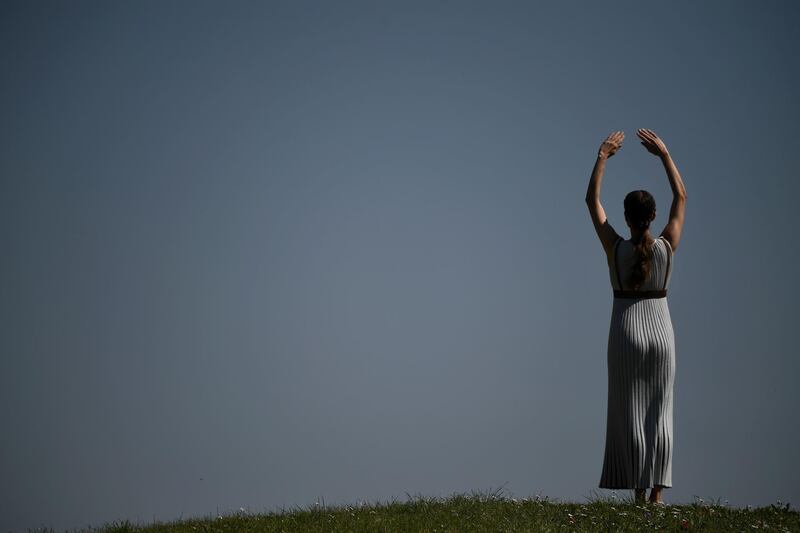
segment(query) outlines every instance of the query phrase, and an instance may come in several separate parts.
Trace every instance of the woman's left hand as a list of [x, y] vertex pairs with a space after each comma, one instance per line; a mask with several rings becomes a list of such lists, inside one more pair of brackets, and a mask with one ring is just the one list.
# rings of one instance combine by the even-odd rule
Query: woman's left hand
[[599, 149], [598, 157], [608, 158], [612, 156], [621, 148], [624, 137], [624, 132], [620, 131], [617, 131], [610, 134], [602, 143]]

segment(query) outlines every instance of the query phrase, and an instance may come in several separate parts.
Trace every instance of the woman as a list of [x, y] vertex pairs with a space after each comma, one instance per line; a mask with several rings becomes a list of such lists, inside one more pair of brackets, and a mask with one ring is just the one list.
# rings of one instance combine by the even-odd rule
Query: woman
[[608, 381], [607, 423], [604, 462], [599, 487], [613, 489], [634, 489], [636, 503], [644, 502], [646, 489], [651, 487], [650, 502], [663, 504], [661, 493], [663, 488], [672, 486], [673, 389], [675, 370], [675, 340], [666, 295], [675, 252], [682, 232], [687, 194], [679, 173], [663, 141], [652, 130], [640, 129], [636, 132], [646, 149], [661, 159], [669, 179], [673, 196], [668, 222], [658, 238], [653, 238], [648, 228], [656, 213], [656, 204], [651, 194], [643, 190], [632, 191], [624, 198], [625, 218], [632, 237], [627, 241], [617, 234], [608, 221], [600, 201], [600, 188], [606, 160], [621, 148], [625, 133], [618, 131], [611, 134], [601, 144], [588, 188], [586, 200], [594, 226], [605, 250], [614, 297], [607, 349]]

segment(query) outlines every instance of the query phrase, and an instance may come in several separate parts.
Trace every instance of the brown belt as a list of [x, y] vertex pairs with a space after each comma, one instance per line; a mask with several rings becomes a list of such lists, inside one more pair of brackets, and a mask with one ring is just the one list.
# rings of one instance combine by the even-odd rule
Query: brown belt
[[667, 296], [667, 290], [646, 290], [642, 291], [624, 290], [620, 290], [614, 289], [613, 293], [615, 298], [663, 298]]

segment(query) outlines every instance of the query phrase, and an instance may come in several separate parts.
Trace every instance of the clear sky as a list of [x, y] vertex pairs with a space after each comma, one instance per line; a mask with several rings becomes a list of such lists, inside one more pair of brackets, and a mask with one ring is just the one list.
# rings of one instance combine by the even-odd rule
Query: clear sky
[[599, 145], [612, 130], [626, 131], [624, 147], [608, 161], [601, 197], [612, 226], [627, 239], [622, 200], [630, 189], [647, 189], [657, 198], [656, 235], [666, 222], [671, 192], [662, 164], [637, 141], [636, 128], [651, 128], [664, 140], [682, 175], [689, 199], [668, 296], [676, 339], [673, 488], [663, 491], [667, 503], [718, 500], [738, 506], [800, 501], [798, 315], [796, 212], [798, 185], [798, 14], [796, 2], [156, 2], [5, 2], [0, 3], [0, 424], [0, 530], [83, 526], [124, 519], [145, 523], [240, 510], [377, 501], [487, 490], [579, 502], [611, 491], [597, 488], [602, 468], [607, 392], [606, 350], [613, 295], [603, 250], [583, 199]]

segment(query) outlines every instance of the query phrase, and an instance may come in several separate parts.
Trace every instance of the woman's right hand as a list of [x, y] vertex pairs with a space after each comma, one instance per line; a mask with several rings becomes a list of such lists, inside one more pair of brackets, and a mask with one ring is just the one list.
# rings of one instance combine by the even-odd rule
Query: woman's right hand
[[651, 130], [641, 128], [637, 130], [637, 134], [642, 141], [641, 144], [651, 153], [662, 158], [670, 154], [669, 153], [664, 142]]

